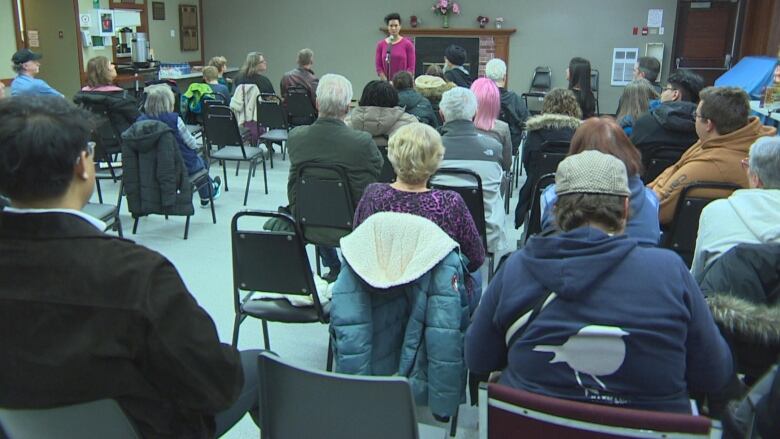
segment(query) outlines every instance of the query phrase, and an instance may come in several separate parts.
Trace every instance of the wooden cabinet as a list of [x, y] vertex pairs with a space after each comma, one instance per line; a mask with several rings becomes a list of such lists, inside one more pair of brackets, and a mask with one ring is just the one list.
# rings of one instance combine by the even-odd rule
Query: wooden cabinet
[[183, 51], [199, 51], [198, 15], [197, 5], [187, 5], [181, 4], [179, 8], [180, 38], [180, 49]]

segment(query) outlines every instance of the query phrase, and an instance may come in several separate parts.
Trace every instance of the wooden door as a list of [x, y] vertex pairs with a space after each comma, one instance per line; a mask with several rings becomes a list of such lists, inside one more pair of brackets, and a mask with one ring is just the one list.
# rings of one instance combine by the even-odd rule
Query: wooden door
[[738, 50], [736, 35], [738, 17], [744, 0], [730, 1], [702, 1], [680, 0], [678, 6], [674, 51], [673, 55], [674, 69], [686, 68], [704, 77], [705, 85], [712, 85], [715, 79], [731, 67]]

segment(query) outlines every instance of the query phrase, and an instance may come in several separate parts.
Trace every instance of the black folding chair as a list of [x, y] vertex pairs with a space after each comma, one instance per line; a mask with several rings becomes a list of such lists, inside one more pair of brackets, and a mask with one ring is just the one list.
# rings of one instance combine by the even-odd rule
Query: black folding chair
[[[243, 162], [248, 162], [250, 166], [248, 172], [243, 205], [246, 206], [248, 196], [248, 192], [252, 177], [258, 162], [262, 162], [265, 191], [268, 195], [267, 173], [264, 158], [260, 147], [247, 146], [240, 132], [235, 116], [230, 108], [222, 105], [210, 105], [204, 119], [204, 141], [209, 150], [213, 145], [217, 147], [216, 151], [210, 153], [210, 157], [221, 162], [234, 161], [238, 163]], [[223, 163], [223, 170], [225, 191], [228, 191], [227, 167]]]
[[[296, 222], [301, 228], [305, 242], [312, 244], [333, 247], [339, 246], [337, 241], [324, 242], [317, 237], [318, 233], [326, 229], [335, 230], [345, 236], [352, 231], [354, 218], [355, 206], [347, 173], [342, 166], [316, 163], [304, 163], [299, 168], [296, 175], [295, 188], [296, 199], [294, 209]], [[319, 251], [317, 251], [316, 260], [317, 275], [321, 274]]]
[[[295, 220], [287, 214], [269, 211], [247, 211], [238, 212], [232, 219], [231, 228], [235, 316], [232, 341], [234, 348], [238, 343], [240, 326], [246, 317], [253, 317], [261, 320], [265, 350], [270, 350], [270, 340], [267, 322], [298, 323], [328, 323], [330, 302], [322, 304], [319, 298], [306, 251], [302, 233]], [[252, 299], [253, 293], [258, 291], [277, 293], [311, 298], [312, 306], [293, 306], [286, 298], [266, 299]], [[275, 218], [286, 223], [290, 231], [270, 231], [261, 229], [265, 220]], [[327, 365], [327, 370], [331, 370], [332, 354], [329, 342]]]
[[600, 75], [598, 69], [591, 69], [591, 89], [594, 95], [595, 101], [595, 106], [596, 116], [600, 116], [599, 99], [599, 83]]
[[673, 250], [680, 255], [688, 267], [691, 267], [698, 232], [700, 215], [705, 206], [716, 199], [728, 197], [734, 191], [742, 187], [729, 183], [702, 181], [704, 182], [694, 182], [682, 189], [677, 205], [674, 216], [669, 228], [664, 233], [661, 247]]
[[540, 113], [540, 111], [533, 111], [528, 105], [528, 98], [531, 97], [536, 98], [540, 101], [544, 98], [551, 88], [552, 81], [551, 76], [551, 69], [546, 66], [538, 66], [534, 70], [528, 92], [522, 94], [521, 96], [524, 100], [525, 105], [531, 115], [535, 115]]
[[538, 151], [533, 151], [529, 153], [528, 164], [529, 174], [542, 175], [556, 172], [558, 164], [565, 158], [570, 148], [570, 143], [567, 141], [545, 141]]
[[642, 157], [643, 161], [644, 173], [642, 177], [644, 182], [648, 183], [653, 181], [668, 168], [676, 163], [685, 152], [685, 148], [662, 146], [650, 150], [647, 154]]
[[123, 233], [119, 211], [121, 204], [124, 186], [121, 180], [120, 181], [117, 204], [116, 205], [108, 204], [99, 203], [87, 203], [82, 209], [83, 212], [106, 223], [106, 230], [113, 230], [117, 232], [119, 237], [123, 237]]
[[286, 104], [288, 126], [292, 127], [312, 124], [317, 119], [318, 113], [312, 102], [309, 92], [303, 87], [291, 87], [287, 89]]
[[383, 159], [383, 163], [381, 171], [377, 181], [381, 183], [393, 183], [397, 177], [394, 169], [388, 157], [388, 135], [383, 135], [384, 142], [377, 142], [377, 147], [381, 154]]
[[261, 94], [256, 100], [257, 121], [258, 133], [263, 126], [266, 131], [259, 138], [261, 143], [265, 144], [267, 148], [269, 156], [271, 169], [273, 166], [273, 143], [279, 143], [281, 150], [283, 160], [286, 155], [286, 142], [288, 138], [288, 132], [286, 120], [280, 98], [278, 96], [266, 94]]
[[73, 439], [96, 438], [133, 439], [140, 438], [140, 435], [115, 400], [106, 399], [64, 406], [35, 409], [14, 409], [0, 408], [0, 437], [12, 439], [45, 438]]
[[[482, 238], [483, 246], [488, 257], [488, 281], [492, 280], [494, 255], [495, 254], [488, 252], [486, 222], [485, 215], [483, 189], [481, 177], [475, 172], [467, 169], [453, 168], [446, 168], [440, 169], [431, 177], [429, 185], [433, 188], [444, 190], [450, 190], [458, 193], [464, 201], [471, 215], [481, 239]], [[437, 182], [437, 176], [446, 176], [453, 177], [459, 180], [464, 180], [470, 183], [464, 185], [452, 185], [444, 184], [440, 178]]]
[[543, 175], [536, 181], [532, 194], [531, 206], [524, 222], [524, 229], [522, 239], [523, 244], [525, 244], [531, 236], [535, 235], [541, 232], [541, 195], [548, 186], [555, 183], [555, 173], [548, 173]]

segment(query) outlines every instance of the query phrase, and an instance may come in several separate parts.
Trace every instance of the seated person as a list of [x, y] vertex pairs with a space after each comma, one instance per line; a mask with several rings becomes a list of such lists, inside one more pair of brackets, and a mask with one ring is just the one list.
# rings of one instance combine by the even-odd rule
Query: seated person
[[[205, 83], [209, 85], [214, 94], [219, 94], [215, 96], [229, 100], [230, 98], [230, 93], [228, 87], [218, 82], [219, 76], [217, 68], [212, 66], [206, 66], [203, 70], [203, 79]], [[228, 100], [223, 103], [227, 104]]]
[[638, 118], [649, 110], [651, 101], [658, 99], [658, 95], [650, 82], [644, 79], [636, 79], [625, 87], [620, 99], [620, 104], [616, 118], [626, 134], [630, 136], [633, 130], [633, 125]]
[[643, 56], [638, 59], [634, 69], [634, 75], [633, 79], [636, 80], [643, 79], [649, 82], [658, 95], [662, 91], [660, 86], [657, 82], [661, 67], [660, 62], [657, 58], [650, 56]]
[[734, 184], [744, 188], [748, 187], [747, 177], [740, 164], [741, 160], [748, 155], [749, 148], [759, 137], [776, 135], [777, 129], [773, 127], [763, 126], [758, 118], [750, 115], [749, 97], [745, 91], [736, 87], [708, 87], [701, 91], [699, 104], [695, 114], [696, 122], [696, 131], [700, 140], [687, 150], [677, 162], [658, 176], [648, 187], [654, 190], [660, 201], [659, 217], [662, 225], [667, 225], [673, 221], [679, 197], [684, 187], [696, 181], [708, 181]]
[[680, 258], [669, 250], [643, 247], [623, 234], [629, 210], [629, 190], [625, 164], [615, 157], [596, 151], [585, 151], [568, 157], [561, 162], [556, 173], [557, 200], [555, 214], [562, 233], [550, 236], [533, 235], [522, 249], [513, 253], [489, 285], [475, 313], [466, 338], [466, 362], [471, 372], [484, 374], [502, 370], [499, 382], [505, 385], [553, 397], [631, 408], [691, 414], [689, 392], [719, 392], [728, 386], [735, 375], [730, 350], [714, 323], [701, 292]]
[[[576, 131], [572, 139], [568, 155], [574, 155], [587, 150], [594, 150], [617, 157], [625, 166], [627, 171], [630, 194], [629, 199], [629, 215], [625, 230], [626, 235], [643, 245], [658, 246], [660, 239], [660, 228], [658, 220], [658, 201], [652, 190], [646, 188], [639, 175], [642, 167], [639, 151], [630, 143], [628, 138], [611, 117], [591, 118], [583, 122]], [[541, 207], [542, 215], [541, 225], [543, 230], [556, 229], [554, 207], [557, 198], [554, 184], [547, 187], [542, 195]]]
[[357, 107], [353, 109], [346, 119], [346, 124], [356, 130], [368, 132], [372, 136], [375, 143], [382, 146], [387, 145], [387, 140], [396, 130], [405, 125], [417, 122], [417, 118], [405, 112], [403, 108], [399, 107], [399, 98], [398, 93], [389, 82], [381, 80], [372, 80], [364, 88]]
[[[445, 123], [440, 129], [445, 150], [444, 157], [441, 165], [441, 169], [468, 169], [477, 173], [482, 181], [484, 207], [487, 236], [487, 252], [497, 254], [508, 249], [508, 239], [504, 229], [505, 219], [504, 201], [500, 190], [504, 175], [501, 165], [502, 145], [495, 139], [479, 134], [473, 122], [477, 107], [477, 101], [473, 92], [467, 88], [456, 87], [444, 93], [440, 108]], [[452, 186], [473, 185], [473, 179], [460, 180], [445, 175], [436, 179], [438, 183]]]
[[568, 88], [575, 96], [582, 113], [582, 118], [585, 119], [596, 116], [596, 100], [591, 88], [591, 83], [592, 79], [591, 72], [591, 65], [589, 60], [579, 57], [575, 57], [570, 60], [569, 66], [566, 71], [566, 78], [568, 82]]
[[[382, 168], [383, 159], [369, 133], [351, 128], [344, 122], [349, 110], [349, 105], [353, 95], [352, 85], [343, 75], [327, 74], [320, 79], [316, 93], [317, 97], [318, 119], [311, 125], [297, 127], [290, 131], [287, 146], [290, 163], [287, 191], [290, 210], [294, 212], [296, 200], [295, 186], [298, 169], [303, 164], [310, 162], [332, 165], [338, 165], [344, 168], [350, 181], [350, 186], [354, 202], [359, 201], [367, 185], [376, 181]], [[329, 229], [322, 231], [312, 231], [306, 235], [320, 242], [330, 242], [330, 245], [319, 245], [319, 251], [323, 264], [331, 270], [322, 278], [330, 282], [334, 282], [342, 266], [335, 248], [343, 235], [342, 231]]]
[[434, 111], [430, 101], [416, 90], [414, 88], [414, 79], [411, 73], [406, 71], [402, 71], [395, 74], [391, 81], [398, 94], [399, 99], [398, 106], [404, 108], [405, 112], [416, 117], [419, 121], [435, 128], [439, 127], [439, 121]]
[[444, 79], [447, 81], [452, 82], [457, 86], [467, 88], [469, 89], [474, 79], [464, 65], [467, 60], [467, 53], [465, 49], [458, 45], [452, 44], [445, 49], [444, 56], [445, 65], [444, 72]]
[[[165, 123], [173, 132], [181, 154], [190, 176], [202, 171], [206, 166], [202, 158], [198, 155], [197, 151], [201, 147], [190, 133], [183, 121], [177, 113], [173, 112], [174, 96], [169, 86], [160, 84], [145, 88], [147, 96], [144, 106], [144, 112], [137, 121], [156, 120]], [[209, 176], [210, 184], [202, 185], [199, 189], [201, 207], [208, 207], [210, 202], [209, 198], [211, 194], [215, 200], [221, 195], [221, 180], [219, 175], [212, 180]]]
[[479, 78], [472, 83], [471, 90], [474, 94], [477, 100], [477, 111], [474, 120], [474, 124], [478, 132], [497, 140], [502, 146], [502, 159], [501, 164], [504, 171], [507, 175], [510, 173], [512, 164], [512, 149], [511, 136], [508, 124], [498, 119], [501, 107], [499, 90], [493, 81], [486, 78]]
[[742, 161], [748, 179], [749, 189], [736, 190], [729, 198], [714, 201], [707, 205], [701, 213], [691, 272], [698, 280], [710, 264], [731, 248], [739, 244], [755, 244], [780, 243], [780, 137], [761, 137], [750, 148], [749, 157]]
[[696, 132], [694, 115], [699, 99], [699, 94], [703, 87], [703, 79], [698, 75], [686, 70], [679, 70], [669, 76], [666, 87], [660, 92], [660, 101], [651, 102], [650, 110], [635, 120], [631, 134], [631, 141], [640, 151], [643, 157], [650, 156], [657, 147], [678, 147], [682, 153], [698, 140]]
[[516, 93], [505, 88], [506, 84], [506, 74], [507, 68], [505, 62], [497, 57], [487, 62], [485, 69], [485, 73], [486, 77], [494, 81], [499, 90], [501, 105], [499, 118], [509, 125], [513, 150], [513, 154], [518, 149], [522, 139], [522, 133], [524, 125], [529, 115], [528, 109], [522, 99]]
[[[414, 84], [415, 90], [430, 101], [433, 110], [438, 120], [438, 126], [443, 123], [439, 109], [439, 105], [444, 92], [445, 92], [457, 86], [454, 83], [445, 81], [442, 72], [441, 76], [434, 74], [421, 75], [416, 78]], [[427, 71], [434, 70], [433, 74], [437, 68], [439, 72], [442, 70], [433, 64]]]
[[[89, 60], [87, 64], [87, 86], [83, 87], [74, 97], [74, 103], [85, 106], [92, 111], [103, 109], [107, 111], [107, 115], [117, 139], [112, 139], [118, 147], [121, 140], [117, 137], [138, 119], [140, 114], [137, 101], [125, 90], [113, 84], [117, 74], [115, 65], [105, 56], [98, 56]], [[113, 145], [103, 145], [108, 148]]]
[[208, 65], [217, 68], [218, 76], [217, 82], [222, 85], [226, 86], [230, 92], [232, 89], [233, 80], [224, 76], [227, 68], [227, 59], [222, 56], [217, 56], [210, 59]]
[[[536, 182], [545, 173], [533, 167], [530, 160], [533, 152], [541, 151], [543, 145], [547, 142], [570, 142], [576, 130], [581, 124], [581, 110], [574, 94], [570, 90], [555, 88], [544, 96], [542, 111], [540, 115], [530, 117], [526, 124], [527, 136], [522, 148], [521, 163], [526, 172], [526, 180], [519, 192], [518, 201], [515, 212], [515, 227], [519, 228], [523, 225], [526, 216], [531, 207], [532, 193]], [[566, 153], [568, 149], [558, 149], [556, 153]]]
[[22, 48], [12, 56], [12, 69], [17, 75], [15, 79], [10, 83], [10, 96], [25, 95], [50, 95], [63, 97], [64, 95], [50, 86], [43, 80], [35, 78], [40, 69], [42, 55], [34, 52], [26, 48]]
[[234, 83], [236, 87], [243, 84], [253, 84], [257, 86], [261, 94], [276, 94], [272, 84], [268, 78], [261, 73], [267, 72], [267, 61], [262, 53], [258, 52], [250, 52], [247, 56], [244, 64], [239, 71], [235, 78]]
[[485, 252], [481, 238], [468, 209], [460, 195], [453, 191], [429, 189], [427, 185], [430, 178], [438, 168], [444, 154], [441, 137], [432, 127], [419, 123], [414, 123], [400, 128], [390, 139], [388, 147], [388, 159], [392, 164], [397, 176], [395, 183], [372, 183], [366, 189], [356, 209], [354, 224], [355, 229], [373, 213], [387, 211], [409, 213], [425, 217], [435, 223], [446, 233], [460, 245], [461, 252], [468, 260], [468, 269], [473, 272], [479, 269], [484, 262]]
[[0, 100], [0, 192], [11, 198], [11, 205], [0, 212], [0, 318], [6, 336], [0, 338], [3, 359], [0, 363], [0, 405], [5, 408], [46, 408], [114, 398], [144, 438], [202, 438], [221, 436], [249, 410], [257, 413], [257, 351], [238, 353], [231, 345], [221, 344], [213, 321], [191, 296], [173, 264], [158, 253], [127, 240], [103, 233], [106, 224], [79, 211], [92, 196], [95, 185], [95, 170], [89, 113], [58, 97], [24, 96]]
[[313, 70], [314, 60], [314, 55], [311, 49], [306, 48], [299, 51], [297, 57], [297, 61], [298, 67], [285, 73], [282, 78], [280, 84], [280, 91], [282, 99], [286, 101], [288, 93], [288, 89], [292, 87], [301, 87], [307, 91], [312, 103], [312, 107], [316, 108], [316, 90], [319, 81]]

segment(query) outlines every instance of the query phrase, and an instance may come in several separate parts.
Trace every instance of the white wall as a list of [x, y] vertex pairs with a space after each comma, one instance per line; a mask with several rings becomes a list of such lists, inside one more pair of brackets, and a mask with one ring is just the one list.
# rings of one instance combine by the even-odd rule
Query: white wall
[[14, 25], [15, 18], [13, 14], [13, 3], [17, 0], [0, 0], [0, 79], [8, 79], [14, 77], [15, 75], [11, 67], [11, 59], [16, 50], [15, 28]]
[[[201, 59], [201, 51], [180, 51], [179, 25], [179, 4], [198, 5], [198, 0], [157, 0], [165, 2], [165, 20], [153, 20], [151, 0], [150, 0], [147, 5], [149, 29], [149, 40], [154, 51], [156, 59], [166, 62], [182, 62], [197, 61]], [[198, 12], [199, 16], [203, 12], [199, 8]], [[199, 32], [202, 32], [202, 30], [199, 23]], [[171, 37], [172, 29], [175, 35]]]

